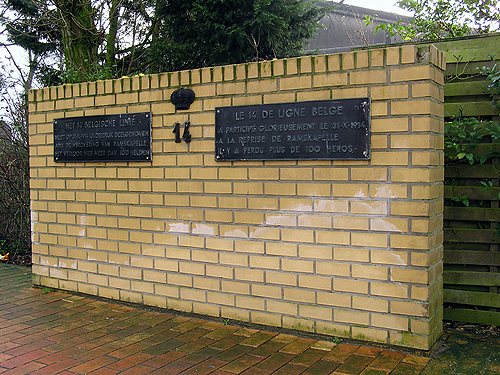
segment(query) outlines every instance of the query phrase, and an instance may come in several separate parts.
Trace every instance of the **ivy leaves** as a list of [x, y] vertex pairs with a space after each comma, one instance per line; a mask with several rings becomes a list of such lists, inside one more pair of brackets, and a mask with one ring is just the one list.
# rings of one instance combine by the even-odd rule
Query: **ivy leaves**
[[[484, 164], [489, 158], [500, 156], [499, 153], [490, 148], [490, 153], [476, 153], [479, 143], [484, 143], [486, 137], [490, 137], [494, 141], [500, 141], [500, 124], [495, 121], [484, 120], [482, 121], [474, 117], [463, 117], [461, 113], [452, 117], [450, 121], [445, 123], [445, 155], [448, 161], [455, 162], [467, 161], [471, 165], [475, 163]], [[483, 66], [480, 70], [481, 74], [486, 76], [486, 83], [483, 89], [486, 93], [490, 94], [492, 98], [492, 105], [499, 107], [498, 98], [500, 94], [500, 70], [496, 64], [491, 68]]]

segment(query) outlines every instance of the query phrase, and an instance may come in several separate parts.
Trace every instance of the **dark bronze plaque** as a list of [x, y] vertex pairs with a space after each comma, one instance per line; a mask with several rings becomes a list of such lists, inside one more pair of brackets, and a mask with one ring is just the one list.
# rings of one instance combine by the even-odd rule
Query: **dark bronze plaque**
[[370, 158], [370, 98], [345, 99], [313, 101], [244, 106], [222, 107], [216, 108], [215, 123], [216, 132], [215, 139], [215, 157], [216, 161], [239, 160], [293, 160], [302, 159], [318, 160], [322, 159], [365, 160]]
[[81, 117], [54, 119], [54, 162], [87, 162], [110, 161], [151, 161], [152, 156], [151, 149], [151, 112]]

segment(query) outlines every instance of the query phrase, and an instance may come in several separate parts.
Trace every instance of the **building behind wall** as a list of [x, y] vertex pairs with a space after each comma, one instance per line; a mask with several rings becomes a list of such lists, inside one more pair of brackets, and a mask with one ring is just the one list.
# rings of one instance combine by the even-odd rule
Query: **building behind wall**
[[[375, 32], [376, 26], [382, 24], [391, 24], [400, 21], [410, 21], [409, 17], [393, 13], [365, 8], [342, 3], [335, 6], [329, 14], [322, 18], [320, 22], [323, 26], [318, 32], [315, 38], [306, 45], [305, 51], [313, 53], [336, 53], [349, 51], [353, 48], [388, 44], [401, 42], [400, 38], [396, 36], [391, 36], [382, 31]], [[371, 24], [367, 26], [364, 24], [365, 16], [370, 16], [372, 20]]]

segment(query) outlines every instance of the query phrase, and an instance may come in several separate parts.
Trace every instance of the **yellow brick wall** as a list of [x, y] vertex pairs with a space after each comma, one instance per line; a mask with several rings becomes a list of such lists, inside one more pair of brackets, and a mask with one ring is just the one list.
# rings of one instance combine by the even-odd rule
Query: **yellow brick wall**
[[[53, 87], [30, 92], [30, 151], [33, 233], [33, 267], [35, 283], [104, 297], [254, 323], [429, 350], [442, 331], [443, 97], [444, 55], [433, 47], [402, 46], [322, 56], [314, 56], [226, 66]], [[371, 96], [371, 161], [238, 161], [218, 162], [214, 160], [215, 107]], [[54, 118], [139, 112], [152, 111], [152, 162], [54, 163], [52, 124]], [[197, 97], [189, 111], [175, 111], [169, 95], [181, 85], [192, 87]], [[192, 143], [174, 143], [173, 123], [191, 121]]]

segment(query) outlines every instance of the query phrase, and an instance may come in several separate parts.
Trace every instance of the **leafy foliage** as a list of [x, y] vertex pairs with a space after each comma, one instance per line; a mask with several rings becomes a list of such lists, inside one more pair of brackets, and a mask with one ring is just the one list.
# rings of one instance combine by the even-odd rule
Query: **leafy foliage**
[[467, 195], [460, 195], [462, 196], [458, 196], [451, 198], [451, 201], [454, 202], [460, 203], [467, 207], [471, 206]]
[[140, 2], [128, 0], [6, 0], [5, 6], [0, 6], [0, 24], [4, 25], [12, 43], [20, 46], [34, 55], [37, 67], [50, 77], [42, 83], [72, 83], [144, 73], [152, 73], [300, 55], [304, 41], [313, 37], [320, 25], [319, 20], [330, 8], [317, 6], [314, 1], [301, 0], [145, 0]]
[[491, 150], [488, 154], [484, 154], [479, 156], [474, 152], [478, 145], [484, 142], [484, 137], [490, 137], [494, 140], [500, 140], [500, 123], [491, 121], [479, 121], [477, 118], [471, 117], [454, 116], [451, 120], [445, 124], [445, 155], [448, 162], [457, 162], [466, 161], [470, 164], [483, 164], [490, 158], [495, 157], [499, 157], [498, 153]]
[[[486, 75], [486, 84], [484, 88], [484, 91], [492, 96], [492, 104], [496, 106], [500, 109], [500, 70], [497, 63], [491, 68], [485, 66], [481, 68], [481, 74]], [[495, 56], [490, 56], [493, 58]]]
[[[500, 31], [500, 11], [497, 0], [400, 0], [395, 4], [413, 14], [411, 21], [401, 21], [391, 24], [382, 24], [375, 27], [375, 32], [381, 30], [392, 36], [396, 35], [407, 41], [417, 41], [436, 40], [446, 38]], [[365, 19], [365, 24], [371, 24], [374, 20], [368, 15]]]
[[59, 72], [54, 78], [59, 78], [59, 82], [70, 83], [75, 83], [80, 82], [102, 80], [115, 78], [115, 73], [113, 67], [109, 68], [105, 66], [101, 66], [96, 63], [88, 69], [84, 69], [81, 67], [71, 67]]
[[17, 17], [8, 18], [4, 16], [2, 20], [8, 35], [8, 39], [15, 44], [37, 55], [42, 55], [54, 52], [61, 46], [61, 34], [56, 22], [57, 18], [56, 10], [49, 7], [47, 3], [40, 2], [40, 3], [29, 0], [7, 0], [5, 4], [6, 9], [14, 13]]
[[304, 41], [313, 37], [319, 26], [318, 20], [325, 14], [327, 8], [319, 8], [312, 3], [301, 0], [237, 0], [233, 1], [215, 0], [170, 0], [165, 2], [160, 12], [161, 23], [158, 37], [152, 44], [151, 57], [155, 62], [155, 71], [166, 71], [229, 64], [300, 55]]
[[483, 138], [483, 134], [481, 133], [482, 125], [478, 119], [472, 117], [470, 118], [465, 118], [461, 116], [454, 116], [451, 121], [445, 124], [445, 153], [448, 160], [453, 161], [466, 160], [471, 164], [477, 161], [474, 152], [474, 151]]
[[[484, 137], [491, 137], [493, 140], [500, 141], [500, 124], [496, 121], [481, 121], [474, 117], [463, 117], [461, 114], [453, 117], [450, 121], [445, 124], [445, 155], [448, 161], [453, 162], [467, 161], [470, 164], [478, 163], [482, 164], [492, 157], [499, 157], [498, 153], [492, 151], [488, 154], [477, 156], [474, 152], [478, 145], [483, 141]], [[480, 70], [481, 74], [486, 75], [486, 84], [484, 87], [484, 91], [492, 96], [492, 105], [499, 107], [498, 98], [500, 94], [500, 70], [496, 64], [491, 68], [483, 66]]]

